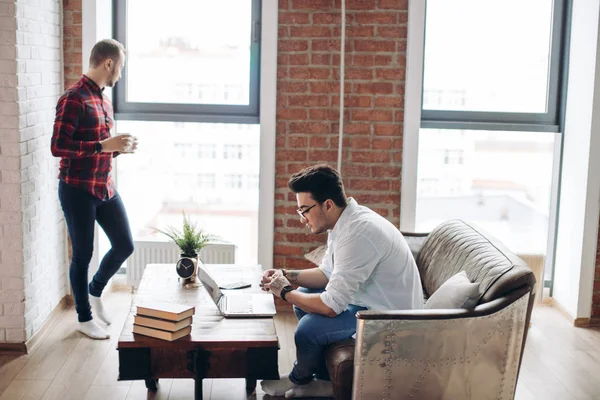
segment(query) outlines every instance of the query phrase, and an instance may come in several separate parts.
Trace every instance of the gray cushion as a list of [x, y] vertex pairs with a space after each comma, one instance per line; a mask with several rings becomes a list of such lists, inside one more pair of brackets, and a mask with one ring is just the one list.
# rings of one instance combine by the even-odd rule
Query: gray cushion
[[462, 308], [469, 309], [473, 309], [477, 304], [480, 297], [479, 288], [479, 283], [475, 282], [471, 283], [465, 271], [461, 271], [444, 282], [430, 297], [425, 304], [424, 309], [458, 309]]

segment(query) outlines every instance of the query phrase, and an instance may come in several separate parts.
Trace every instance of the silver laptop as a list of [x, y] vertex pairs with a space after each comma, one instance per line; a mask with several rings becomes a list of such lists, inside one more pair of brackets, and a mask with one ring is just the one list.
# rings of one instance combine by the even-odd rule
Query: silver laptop
[[201, 261], [198, 261], [198, 268], [197, 275], [199, 279], [203, 284], [209, 295], [223, 316], [230, 318], [236, 317], [240, 318], [247, 317], [270, 317], [276, 314], [275, 304], [272, 294], [246, 293], [241, 292], [224, 294]]

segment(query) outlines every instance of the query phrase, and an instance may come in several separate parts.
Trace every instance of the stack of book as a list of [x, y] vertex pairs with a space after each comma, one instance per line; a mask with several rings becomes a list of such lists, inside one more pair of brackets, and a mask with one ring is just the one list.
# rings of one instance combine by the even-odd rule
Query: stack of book
[[173, 341], [186, 336], [191, 333], [192, 316], [195, 314], [195, 307], [182, 304], [153, 301], [145, 301], [137, 305], [137, 310], [134, 318], [133, 333], [152, 337], [169, 341]]

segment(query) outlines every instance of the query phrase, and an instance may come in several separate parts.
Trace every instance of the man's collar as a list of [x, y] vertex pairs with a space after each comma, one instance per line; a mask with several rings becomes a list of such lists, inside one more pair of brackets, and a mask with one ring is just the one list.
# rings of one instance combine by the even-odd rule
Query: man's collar
[[104, 89], [105, 88], [100, 88], [97, 83], [87, 76], [88, 75], [82, 74], [82, 76], [81, 80], [88, 86], [93, 90], [98, 92], [103, 93]]
[[343, 210], [333, 228], [330, 232], [334, 235], [342, 231], [349, 221], [351, 217], [350, 217], [355, 211], [358, 206], [358, 204], [354, 198], [349, 197], [347, 202], [347, 206]]

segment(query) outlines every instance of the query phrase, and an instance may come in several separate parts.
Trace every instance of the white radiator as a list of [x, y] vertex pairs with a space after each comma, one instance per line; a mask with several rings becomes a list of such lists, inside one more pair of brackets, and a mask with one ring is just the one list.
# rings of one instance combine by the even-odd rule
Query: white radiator
[[[141, 280], [143, 272], [147, 264], [162, 263], [173, 264], [173, 270], [175, 274], [175, 264], [180, 257], [180, 251], [177, 245], [172, 242], [156, 241], [134, 241], [134, 252], [127, 260], [126, 274], [127, 278], [127, 284], [137, 288]], [[216, 243], [208, 245], [201, 250], [199, 255], [201, 260], [205, 263], [210, 264], [235, 264], [235, 245], [228, 243]]]
[[535, 301], [536, 303], [542, 298], [544, 285], [544, 272], [545, 256], [542, 254], [516, 254], [528, 265], [532, 271], [536, 279], [536, 296]]

